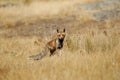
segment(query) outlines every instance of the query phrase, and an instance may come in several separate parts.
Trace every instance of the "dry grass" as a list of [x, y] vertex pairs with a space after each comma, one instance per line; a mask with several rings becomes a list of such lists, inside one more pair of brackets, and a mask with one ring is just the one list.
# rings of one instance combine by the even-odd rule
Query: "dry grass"
[[[21, 3], [16, 6], [10, 7], [1, 7], [0, 10], [0, 16], [1, 14], [0, 20], [0, 24], [1, 24], [6, 27], [11, 27], [15, 26], [16, 23], [19, 22], [26, 24], [34, 21], [40, 19], [45, 19], [56, 18], [60, 18], [58, 17], [63, 18], [67, 16], [65, 15], [69, 16], [67, 15], [72, 15], [76, 13], [76, 8], [72, 7], [76, 4], [81, 4], [97, 1], [99, 0], [84, 0], [78, 1], [80, 0], [71, 1], [73, 0], [67, 1], [69, 0], [58, 1], [60, 0], [56, 1], [50, 1], [46, 2], [46, 0], [44, 3], [44, 0], [42, 1], [35, 1], [30, 4], [29, 3], [29, 0], [28, 0], [28, 3], [29, 5], [26, 5], [25, 7], [25, 5]], [[80, 14], [83, 15], [87, 15], [84, 13]], [[27, 13], [30, 12], [29, 14]], [[16, 0], [12, 0], [14, 1]], [[25, 1], [22, 0], [21, 1]], [[27, 0], [26, 1], [27, 4], [27, 1]]]
[[[38, 53], [42, 49], [42, 45], [44, 45], [44, 40], [40, 42], [41, 47], [33, 43], [39, 38], [35, 37], [31, 37], [27, 38], [23, 37], [5, 38], [1, 38], [0, 41], [0, 48], [1, 46], [0, 53], [0, 64], [1, 62], [0, 71], [0, 79], [3, 80], [11, 80], [15, 79], [20, 80], [27, 80], [25, 79], [34, 80], [39, 80], [43, 79], [50, 80], [59, 80], [63, 79], [68, 80], [68, 79], [73, 80], [73, 79], [78, 80], [80, 79], [85, 80], [97, 80], [95, 79], [102, 80], [119, 80], [120, 76], [120, 68], [119, 70], [120, 64], [120, 52], [119, 54], [120, 40], [119, 35], [117, 30], [112, 30], [107, 32], [108, 36], [105, 35], [104, 32], [101, 32], [97, 29], [90, 29], [88, 30], [90, 31], [85, 34], [75, 35], [74, 33], [72, 37], [69, 33], [66, 38], [65, 45], [62, 51], [62, 56], [55, 55], [55, 56], [43, 58], [41, 61], [30, 61], [26, 58], [30, 55]], [[91, 31], [94, 31], [94, 37], [91, 33]]]
[[[74, 5], [80, 3], [80, 4], [88, 2], [95, 1], [96, 0], [80, 0], [82, 1], [75, 0], [74, 2], [66, 0], [62, 1], [58, 1], [43, 2], [45, 1], [38, 3], [34, 2], [29, 5], [25, 6], [23, 6], [0, 8], [0, 24], [4, 27], [0, 27], [1, 28], [7, 27], [5, 29], [1, 30], [0, 31], [0, 80], [119, 80], [120, 78], [120, 33], [118, 23], [120, 22], [119, 20], [115, 20], [114, 22], [111, 21], [106, 24], [104, 29], [100, 29], [99, 26], [91, 26], [95, 23], [90, 23], [86, 13], [82, 12], [81, 13], [82, 17], [78, 17], [77, 21], [72, 23], [72, 22], [68, 25], [67, 23], [63, 25], [67, 26], [67, 33], [65, 41], [65, 44], [62, 50], [62, 56], [56, 55], [50, 57], [46, 57], [39, 61], [33, 61], [26, 59], [31, 55], [36, 54], [40, 52], [44, 46], [46, 42], [48, 42], [50, 38], [45, 36], [43, 37], [39, 36], [18, 36], [6, 37], [2, 34], [6, 33], [8, 35], [12, 34], [16, 34], [17, 36], [17, 31], [12, 33], [12, 32], [13, 31], [9, 32], [13, 27], [16, 31], [17, 29], [16, 23], [20, 21], [20, 22], [25, 24], [39, 20], [44, 19], [48, 20], [52, 18], [55, 19], [62, 17], [67, 17], [65, 16], [73, 15], [76, 10], [76, 9], [73, 8]], [[88, 24], [90, 26], [83, 27], [83, 26]], [[37, 42], [35, 41], [39, 41], [39, 45], [35, 43]], [[24, 29], [26, 29], [26, 27], [20, 26]], [[87, 23], [83, 23], [87, 21], [89, 21]], [[26, 33], [28, 33], [27, 30]], [[97, 23], [96, 21], [95, 24]], [[30, 25], [25, 25], [28, 26]], [[70, 29], [72, 28], [73, 30]]]
[[[12, 26], [10, 25], [14, 26], [15, 23], [21, 21], [26, 24], [29, 22], [33, 21], [37, 19], [44, 19], [48, 18], [47, 19], [57, 15], [58, 16], [60, 14], [61, 10], [64, 10], [64, 7], [68, 7], [68, 5], [72, 5], [68, 3], [70, 2], [60, 2], [59, 4], [56, 2], [48, 2], [50, 3], [44, 2], [33, 2], [31, 5], [27, 6], [17, 6], [8, 8], [8, 7], [6, 8], [2, 7], [4, 8], [0, 8], [0, 13], [1, 17], [0, 20], [1, 24], [2, 24], [7, 27]], [[66, 12], [62, 11], [64, 12], [63, 14]], [[29, 14], [27, 13], [30, 12]], [[38, 8], [39, 6], [39, 10]], [[31, 18], [32, 16], [32, 20]]]

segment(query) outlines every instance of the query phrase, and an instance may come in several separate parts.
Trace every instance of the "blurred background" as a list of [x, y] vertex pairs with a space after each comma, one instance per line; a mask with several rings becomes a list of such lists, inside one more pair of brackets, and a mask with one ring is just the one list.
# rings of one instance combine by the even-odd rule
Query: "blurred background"
[[[120, 0], [0, 0], [0, 80], [27, 80], [25, 79], [34, 80], [119, 80], [120, 78], [120, 21]], [[62, 56], [59, 56], [59, 51], [56, 51], [56, 55], [50, 57], [46, 57], [39, 61], [32, 61], [27, 59], [29, 56], [37, 54], [43, 49], [46, 43], [56, 37], [56, 29], [63, 29], [64, 27], [66, 30], [66, 36], [63, 49], [62, 50]]]

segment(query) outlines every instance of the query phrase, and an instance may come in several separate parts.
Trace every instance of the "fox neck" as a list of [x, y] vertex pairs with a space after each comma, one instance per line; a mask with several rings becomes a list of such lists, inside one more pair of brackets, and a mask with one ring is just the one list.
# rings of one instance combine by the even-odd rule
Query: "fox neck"
[[57, 49], [61, 49], [63, 47], [63, 43], [64, 39], [61, 39], [57, 38], [56, 41], [57, 45], [56, 43], [57, 47]]

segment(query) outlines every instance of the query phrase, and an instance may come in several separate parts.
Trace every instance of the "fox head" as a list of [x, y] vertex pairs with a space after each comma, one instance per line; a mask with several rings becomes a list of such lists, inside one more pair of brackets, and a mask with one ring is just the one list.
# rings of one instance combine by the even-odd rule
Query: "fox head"
[[62, 43], [64, 41], [65, 35], [65, 29], [64, 29], [61, 31], [60, 32], [57, 28], [57, 36], [58, 40]]

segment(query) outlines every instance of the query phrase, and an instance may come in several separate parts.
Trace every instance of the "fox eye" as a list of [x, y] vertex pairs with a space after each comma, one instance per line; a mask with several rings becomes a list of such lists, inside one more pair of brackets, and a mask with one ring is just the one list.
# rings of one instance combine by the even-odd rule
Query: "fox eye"
[[60, 36], [60, 35], [61, 34], [57, 35]]
[[63, 32], [62, 35], [65, 35]]

